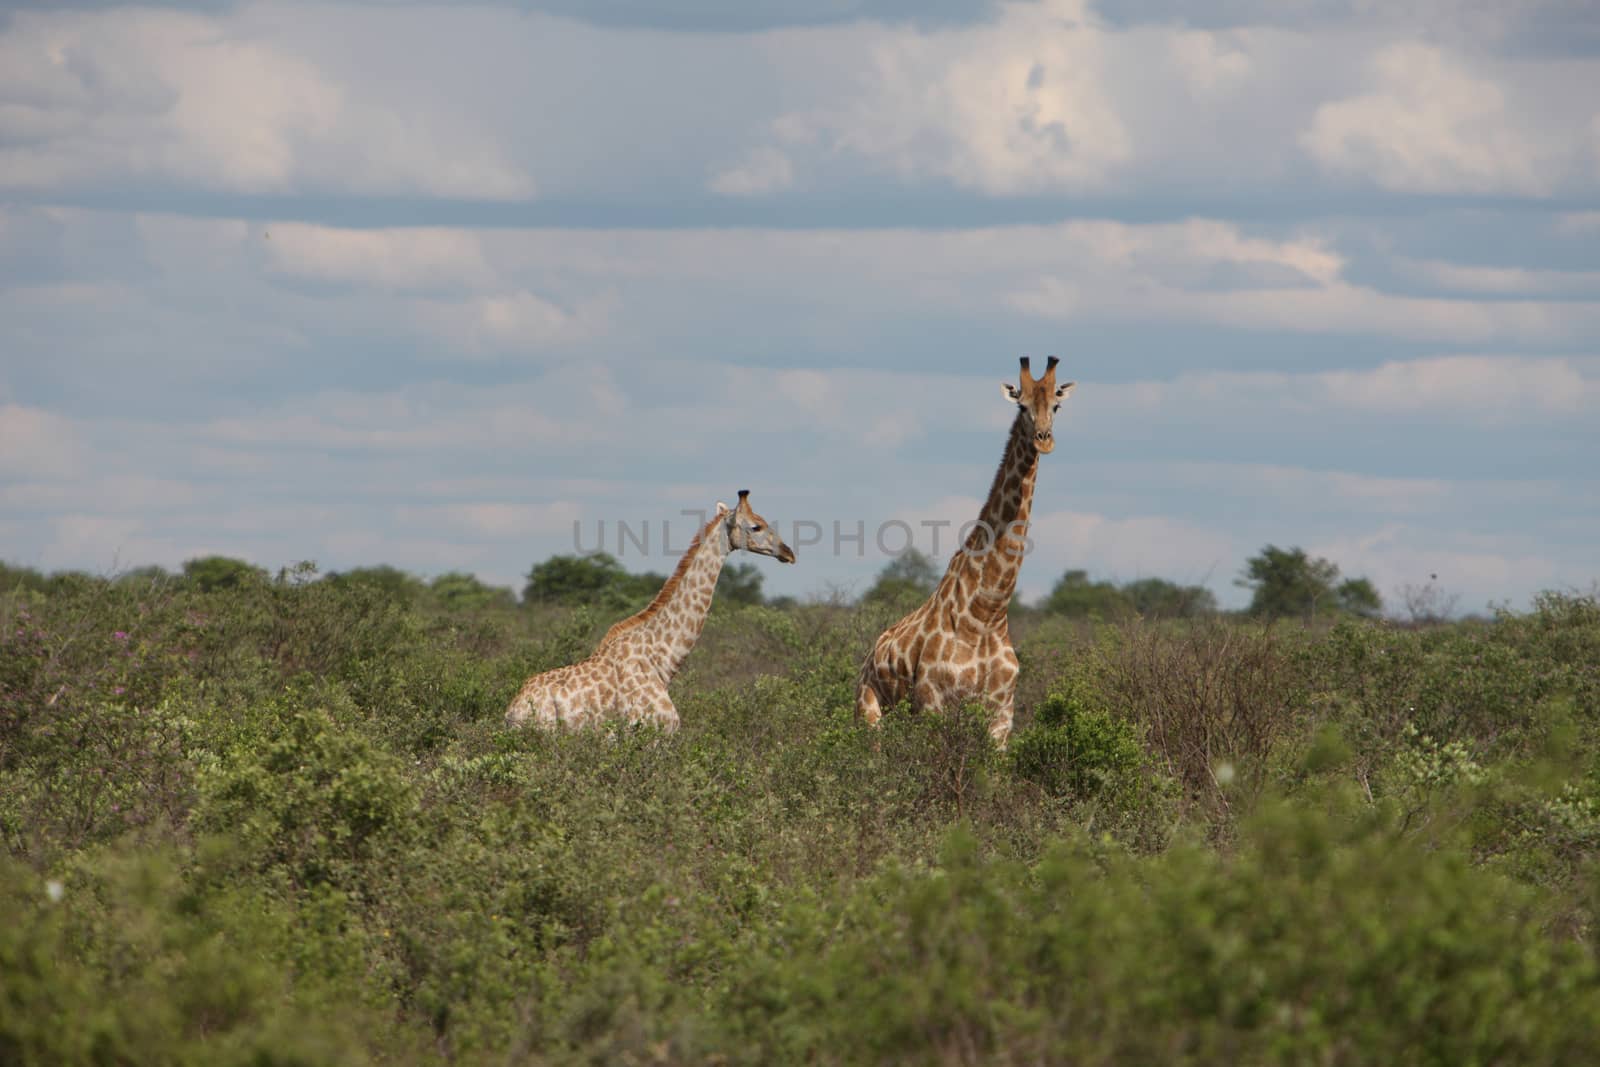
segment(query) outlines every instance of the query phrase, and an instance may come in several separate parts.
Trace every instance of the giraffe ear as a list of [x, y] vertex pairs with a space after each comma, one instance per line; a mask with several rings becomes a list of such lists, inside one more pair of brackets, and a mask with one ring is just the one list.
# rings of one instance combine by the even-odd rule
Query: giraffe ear
[[1008, 382], [1002, 382], [1002, 391], [1007, 400], [1011, 402], [1020, 402], [1021, 396], [1021, 390], [1015, 385]]
[[716, 505], [717, 515], [720, 516], [727, 514], [730, 510], [724, 502], [718, 501]]
[[1055, 395], [1058, 400], [1066, 398], [1071, 392], [1075, 386], [1075, 381], [1071, 381], [1057, 387]]

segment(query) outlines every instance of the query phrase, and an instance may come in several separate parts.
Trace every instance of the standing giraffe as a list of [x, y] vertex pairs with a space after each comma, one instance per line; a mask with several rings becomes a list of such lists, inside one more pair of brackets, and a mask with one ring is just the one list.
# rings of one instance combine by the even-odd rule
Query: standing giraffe
[[1026, 534], [1040, 455], [1054, 450], [1053, 417], [1076, 383], [1055, 384], [1056, 357], [1050, 356], [1043, 378], [1032, 377], [1028, 357], [1021, 358], [1020, 385], [1002, 384], [1005, 397], [1019, 407], [1002, 460], [975, 526], [952, 558], [942, 580], [926, 602], [881, 634], [863, 665], [857, 689], [857, 715], [876, 726], [885, 710], [908, 698], [914, 708], [933, 710], [975, 701], [990, 711], [989, 734], [1004, 748], [1011, 731], [1018, 663], [1009, 635], [1008, 612], [1026, 545]]
[[718, 501], [716, 516], [697, 534], [667, 582], [644, 610], [613, 625], [587, 660], [530, 677], [507, 708], [507, 726], [519, 727], [531, 719], [540, 727], [566, 726], [580, 728], [616, 718], [629, 723], [650, 722], [671, 733], [679, 726], [679, 716], [666, 688], [699, 638], [725, 558], [734, 548], [794, 563], [796, 554], [748, 504], [748, 490], [740, 490], [734, 510]]

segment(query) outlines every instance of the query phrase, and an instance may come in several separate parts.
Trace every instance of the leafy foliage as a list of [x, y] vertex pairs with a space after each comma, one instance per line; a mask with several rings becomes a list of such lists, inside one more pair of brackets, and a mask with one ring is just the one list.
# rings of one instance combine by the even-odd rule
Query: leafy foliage
[[759, 605], [764, 602], [761, 590], [764, 577], [762, 570], [755, 563], [741, 562], [726, 562], [719, 575], [714, 600], [723, 604]]
[[1223, 617], [1086, 621], [1019, 613], [1014, 634], [1028, 684], [1009, 752], [996, 752], [977, 708], [926, 716], [895, 708], [876, 731], [851, 718], [854, 673], [887, 608], [722, 602], [673, 691], [684, 723], [678, 734], [505, 732], [499, 717], [521, 677], [587, 651], [605, 611], [544, 601], [514, 612], [466, 579], [396, 597], [384, 581], [318, 579], [309, 564], [222, 587], [150, 574], [133, 581], [17, 572], [0, 594], [0, 910], [0, 1063], [1174, 1062], [1591, 1062], [1597, 1049], [1600, 810], [1600, 607], [1593, 595], [1548, 594], [1529, 613], [1410, 629], [1347, 616], [1327, 627], [1285, 627]]
[[1319, 614], [1344, 613], [1367, 617], [1376, 617], [1382, 610], [1381, 598], [1372, 583], [1366, 578], [1339, 580], [1340, 570], [1336, 563], [1320, 557], [1310, 558], [1302, 547], [1283, 549], [1270, 544], [1249, 560], [1238, 584], [1253, 590], [1248, 614], [1265, 617], [1313, 617]]
[[213, 592], [237, 589], [266, 579], [267, 574], [265, 570], [242, 560], [216, 555], [187, 560], [183, 565], [182, 572], [185, 581], [201, 592]]
[[448, 610], [465, 613], [494, 608], [510, 608], [516, 601], [510, 589], [488, 585], [475, 576], [461, 572], [448, 572], [437, 577], [430, 583], [429, 590], [435, 601]]
[[1097, 692], [1087, 686], [1069, 679], [1036, 709], [1034, 725], [1015, 740], [1011, 755], [1017, 774], [1038, 784], [1049, 794], [1083, 800], [1105, 793], [1124, 801], [1137, 786], [1138, 772], [1145, 756], [1136, 731], [1129, 722], [1114, 717], [1099, 701]]
[[559, 555], [551, 557], [530, 570], [522, 596], [524, 603], [532, 605], [590, 605], [613, 608], [646, 603], [666, 581], [665, 576], [650, 573], [636, 574], [627, 571], [616, 558], [603, 551], [585, 555]]
[[1123, 585], [1122, 591], [1139, 614], [1148, 618], [1190, 618], [1217, 613], [1218, 606], [1214, 593], [1202, 586], [1185, 586], [1159, 578], [1150, 577], [1131, 581]]
[[330, 583], [364, 587], [377, 592], [382, 596], [401, 604], [415, 604], [425, 595], [427, 587], [421, 580], [393, 566], [381, 565], [370, 567], [354, 568], [348, 571], [331, 573], [326, 578]]
[[1066, 616], [1104, 620], [1121, 619], [1133, 614], [1135, 607], [1130, 599], [1110, 581], [1091, 581], [1086, 570], [1072, 569], [1064, 573], [1040, 605], [1045, 611]]
[[1155, 577], [1133, 580], [1120, 586], [1108, 581], [1092, 581], [1085, 570], [1072, 569], [1065, 572], [1039, 606], [1045, 611], [1069, 617], [1107, 620], [1124, 619], [1136, 614], [1149, 618], [1191, 618], [1217, 613], [1218, 607], [1214, 594], [1202, 586], [1185, 586]]

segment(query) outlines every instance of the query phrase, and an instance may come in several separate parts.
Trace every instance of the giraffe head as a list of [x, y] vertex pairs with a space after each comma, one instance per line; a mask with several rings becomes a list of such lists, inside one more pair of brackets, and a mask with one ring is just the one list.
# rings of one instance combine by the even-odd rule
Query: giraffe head
[[781, 562], [794, 563], [796, 559], [794, 551], [784, 543], [766, 519], [754, 512], [748, 501], [749, 490], [740, 490], [738, 494], [739, 503], [730, 511], [724, 503], [718, 502], [718, 512], [723, 518], [732, 548], [774, 557]]
[[1040, 379], [1031, 375], [1028, 357], [1020, 357], [1020, 382], [1017, 386], [1007, 382], [1002, 383], [1003, 394], [1020, 409], [1025, 422], [1024, 429], [1031, 432], [1033, 442], [1039, 453], [1050, 453], [1054, 447], [1053, 418], [1061, 403], [1070, 393], [1076, 382], [1056, 385], [1055, 367], [1059, 361], [1057, 357], [1049, 356], [1046, 372]]

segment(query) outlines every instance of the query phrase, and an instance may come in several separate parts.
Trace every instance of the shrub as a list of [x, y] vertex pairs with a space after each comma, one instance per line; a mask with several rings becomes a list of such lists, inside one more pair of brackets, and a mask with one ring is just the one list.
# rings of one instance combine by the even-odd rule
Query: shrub
[[1139, 724], [1166, 772], [1184, 785], [1191, 797], [1226, 808], [1229, 793], [1255, 794], [1263, 783], [1276, 743], [1292, 725], [1304, 697], [1299, 670], [1280, 630], [1220, 620], [1200, 620], [1180, 627], [1134, 624], [1116, 630], [1116, 643], [1103, 653], [1104, 689], [1108, 702]]
[[376, 749], [363, 735], [336, 721], [323, 709], [289, 709], [280, 734], [258, 751], [229, 752], [218, 769], [205, 777], [197, 819], [200, 830], [231, 835], [246, 845], [257, 866], [284, 870], [296, 885], [312, 886], [325, 882], [352, 885], [374, 839], [397, 825], [412, 805], [411, 789], [394, 757]]
[[1213, 1063], [1586, 1062], [1600, 1052], [1591, 1013], [1600, 1008], [1600, 972], [1584, 948], [1547, 937], [1537, 900], [1528, 890], [1466, 864], [1458, 854], [1396, 849], [1391, 833], [1375, 822], [1345, 827], [1313, 813], [1274, 810], [1251, 826], [1234, 857], [1187, 845], [1143, 862], [1076, 843], [1059, 844], [1035, 867], [983, 854], [969, 833], [952, 830], [936, 867], [887, 869], [836, 910], [802, 903], [789, 910], [769, 944], [733, 977], [729, 1015], [739, 1021], [726, 1040], [738, 1058], [774, 1062], [1124, 1062]]
[[[110, 1063], [251, 1064], [368, 1063], [416, 1053], [405, 1032], [357, 997], [360, 955], [343, 934], [264, 895], [237, 886], [202, 890], [186, 882], [170, 845], [158, 841], [85, 857], [65, 873], [49, 878], [0, 856], [0, 908], [11, 919], [0, 927], [0, 1063], [85, 1065]], [[295, 947], [313, 930], [320, 939], [345, 940], [347, 949], [332, 970], [308, 968], [306, 954]]]
[[1600, 828], [1600, 614], [1591, 595], [1543, 597], [1530, 612], [1409, 632], [1365, 621], [1318, 630], [1216, 620], [1104, 625], [1015, 611], [1023, 706], [1008, 756], [996, 752], [979, 709], [918, 716], [897, 708], [874, 730], [852, 717], [860, 657], [889, 616], [888, 605], [718, 606], [672, 693], [684, 719], [676, 735], [629, 728], [577, 734], [504, 730], [500, 711], [526, 673], [586, 655], [613, 609], [452, 604], [438, 591], [396, 600], [364, 581], [325, 582], [307, 565], [207, 592], [186, 580], [21, 576], [0, 607], [0, 911], [0, 1062], [342, 1063], [811, 1062], [1586, 1062], [1595, 1056], [1595, 855]]
[[1071, 682], [1051, 694], [1036, 710], [1034, 725], [1019, 735], [1011, 746], [1011, 764], [1016, 774], [1036, 783], [1052, 796], [1083, 800], [1103, 794], [1114, 800], [1127, 800], [1136, 786], [1144, 754], [1135, 728], [1127, 721], [1115, 718], [1097, 701], [1096, 696], [1083, 682]]

